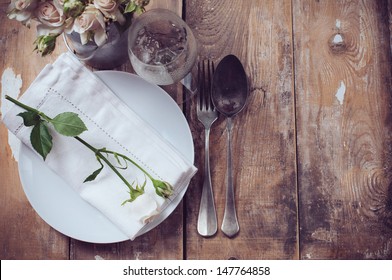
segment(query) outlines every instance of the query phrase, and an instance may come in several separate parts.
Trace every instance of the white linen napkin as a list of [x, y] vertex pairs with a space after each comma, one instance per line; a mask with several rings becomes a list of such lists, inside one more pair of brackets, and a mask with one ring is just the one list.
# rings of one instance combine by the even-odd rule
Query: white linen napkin
[[[31, 107], [36, 108], [52, 118], [61, 112], [76, 112], [89, 129], [79, 136], [96, 148], [106, 148], [126, 155], [134, 160], [155, 178], [160, 180], [169, 182], [174, 188], [173, 200], [183, 188], [185, 188], [196, 171], [195, 167], [189, 162], [169, 143], [118, 98], [113, 93], [102, 81], [70, 54], [64, 53], [51, 65], [46, 65], [19, 101]], [[71, 137], [61, 136], [50, 127], [53, 138], [53, 148], [44, 162], [69, 184], [84, 199], [99, 210], [132, 240], [154, 217], [165, 209], [170, 202], [157, 195], [150, 181], [139, 171], [130, 164], [127, 170], [120, 170], [130, 183], [136, 181], [142, 184], [147, 179], [145, 193], [132, 202], [121, 205], [123, 201], [129, 199], [128, 188], [113, 172], [109, 167], [105, 166], [103, 170], [94, 181], [83, 183], [87, 176], [100, 167], [93, 152]], [[3, 121], [11, 132], [15, 134], [24, 144], [32, 148], [30, 141], [31, 127], [23, 126], [22, 118], [16, 115], [25, 110], [15, 105], [5, 115]]]

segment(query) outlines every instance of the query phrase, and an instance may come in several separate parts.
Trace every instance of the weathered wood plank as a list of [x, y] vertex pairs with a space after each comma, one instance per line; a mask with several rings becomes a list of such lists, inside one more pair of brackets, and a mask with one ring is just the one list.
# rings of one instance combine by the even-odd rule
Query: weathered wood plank
[[294, 25], [295, 73], [298, 138], [298, 171], [301, 233], [300, 246], [300, 258], [307, 259], [385, 259], [392, 258], [392, 222], [391, 131], [391, 57], [387, 1], [305, 1], [293, 0]]
[[[186, 19], [195, 32], [200, 44], [201, 58], [210, 57], [217, 63], [226, 55], [231, 53], [237, 55], [244, 65], [249, 77], [250, 87], [250, 100], [246, 108], [234, 119], [233, 142], [234, 183], [236, 190], [237, 212], [241, 229], [237, 237], [229, 240], [219, 229], [215, 237], [205, 238], [199, 236], [196, 229], [203, 175], [204, 151], [203, 127], [197, 120], [194, 104], [188, 104], [188, 114], [196, 144], [196, 163], [200, 170], [192, 183], [186, 199], [186, 258], [191, 259], [293, 259], [298, 257], [297, 242], [296, 180], [294, 103], [292, 65], [292, 36], [291, 1], [215, 1], [188, 1], [186, 7]], [[219, 227], [223, 217], [225, 198], [226, 154], [226, 123], [223, 116], [213, 125], [210, 138], [211, 156], [212, 180], [216, 203]]]
[[[0, 189], [1, 193], [0, 200], [0, 259], [67, 259], [69, 254], [69, 239], [48, 226], [34, 211], [24, 194], [19, 178], [17, 163], [17, 155], [13, 155], [8, 143], [8, 132], [4, 125], [0, 122]], [[11, 79], [15, 79], [21, 82], [20, 94], [24, 92], [45, 64], [49, 62], [51, 58], [42, 58], [33, 51], [34, 47], [35, 33], [33, 28], [29, 30], [16, 21], [12, 21], [7, 18], [4, 12], [8, 4], [0, 4], [0, 69], [2, 77], [1, 86], [3, 94], [12, 94], [14, 90], [19, 91]], [[64, 49], [60, 44], [53, 56], [57, 56]]]

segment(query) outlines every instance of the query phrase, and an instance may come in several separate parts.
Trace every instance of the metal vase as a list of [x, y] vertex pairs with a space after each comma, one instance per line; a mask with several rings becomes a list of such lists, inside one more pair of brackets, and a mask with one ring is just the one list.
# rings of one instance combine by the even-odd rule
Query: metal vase
[[131, 26], [130, 21], [126, 26], [122, 26], [117, 22], [113, 22], [107, 26], [106, 31], [108, 37], [106, 43], [101, 46], [97, 46], [93, 40], [84, 45], [81, 42], [79, 33], [75, 32], [68, 34], [63, 34], [64, 41], [69, 51], [73, 53], [80, 61], [94, 68], [101, 70], [109, 70], [120, 66], [128, 61], [127, 43], [128, 33]]

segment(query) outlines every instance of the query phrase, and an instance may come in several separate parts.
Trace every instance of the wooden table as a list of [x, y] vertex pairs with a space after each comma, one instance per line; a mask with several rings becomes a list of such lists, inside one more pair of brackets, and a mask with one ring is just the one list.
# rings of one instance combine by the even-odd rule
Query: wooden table
[[[155, 229], [136, 240], [112, 244], [92, 244], [71, 239], [48, 226], [34, 211], [24, 194], [18, 175], [18, 164], [9, 145], [7, 128], [0, 124], [0, 259], [279, 259], [392, 259], [392, 148], [391, 43], [392, 1], [365, 0], [361, 1], [261, 0], [255, 1], [183, 0], [151, 0], [150, 7], [165, 7], [182, 15], [194, 31], [200, 45], [200, 58], [210, 57], [217, 63], [227, 54], [236, 54], [244, 64], [250, 83], [250, 101], [245, 110], [235, 118], [233, 134], [236, 199], [241, 231], [234, 239], [228, 239], [220, 230], [213, 238], [204, 238], [198, 235], [196, 228], [203, 174], [204, 144], [204, 129], [197, 119], [194, 100], [181, 105], [193, 133], [195, 149], [195, 164], [200, 170], [194, 178], [183, 201], [170, 217]], [[22, 94], [45, 65], [52, 62], [67, 49], [60, 43], [53, 55], [43, 58], [32, 51], [36, 32], [7, 19], [4, 12], [10, 0], [0, 0], [0, 61], [3, 93], [19, 87]], [[211, 134], [211, 156], [212, 178], [219, 224], [223, 218], [226, 165], [226, 135], [224, 118], [220, 117], [213, 127]], [[180, 101], [184, 92], [180, 86], [164, 87], [175, 100]], [[132, 71], [131, 64], [127, 63], [117, 70]]]

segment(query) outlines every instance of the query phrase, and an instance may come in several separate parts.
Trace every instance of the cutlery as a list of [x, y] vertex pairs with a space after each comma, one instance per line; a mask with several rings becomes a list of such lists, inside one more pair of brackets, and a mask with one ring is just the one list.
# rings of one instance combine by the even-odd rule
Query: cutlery
[[227, 132], [227, 178], [226, 199], [224, 216], [221, 228], [222, 232], [229, 237], [235, 236], [239, 231], [239, 226], [236, 212], [234, 191], [232, 171], [231, 140], [231, 135], [233, 126], [232, 122], [232, 118], [241, 111], [244, 107], [248, 98], [249, 93], [246, 73], [241, 63], [237, 57], [233, 55], [228, 55], [219, 63], [214, 74], [212, 89], [212, 100], [217, 110], [227, 118], [226, 128]]
[[207, 60], [199, 63], [198, 68], [199, 95], [197, 99], [197, 114], [199, 121], [205, 126], [205, 154], [204, 175], [204, 179], [201, 199], [199, 211], [197, 228], [200, 235], [205, 236], [211, 236], [215, 234], [217, 230], [217, 219], [213, 193], [211, 181], [209, 154], [209, 137], [211, 125], [213, 124], [218, 117], [218, 113], [213, 104], [211, 98], [211, 90], [214, 68], [213, 62]]

